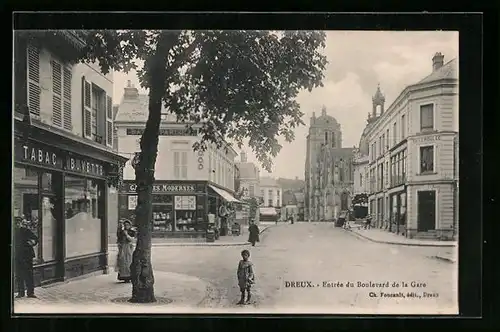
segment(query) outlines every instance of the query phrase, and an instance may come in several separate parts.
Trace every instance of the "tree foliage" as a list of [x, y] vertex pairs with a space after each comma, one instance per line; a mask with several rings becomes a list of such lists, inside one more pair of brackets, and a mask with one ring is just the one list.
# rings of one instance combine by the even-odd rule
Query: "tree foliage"
[[361, 193], [355, 195], [352, 200], [352, 205], [357, 205], [368, 204], [368, 194], [366, 193]]
[[82, 61], [98, 61], [104, 74], [111, 69], [121, 71], [137, 70], [141, 87], [151, 89], [152, 56], [161, 45], [165, 51], [166, 67], [162, 74], [167, 88], [162, 99], [164, 106], [178, 117], [179, 121], [200, 124], [202, 139], [194, 148], [205, 149], [211, 141], [221, 147], [223, 139], [229, 139], [240, 147], [246, 140], [265, 170], [271, 169], [273, 159], [281, 149], [278, 138], [283, 136], [288, 143], [294, 139], [294, 129], [303, 123], [299, 104], [295, 100], [299, 92], [304, 89], [311, 90], [322, 85], [323, 72], [327, 63], [326, 58], [320, 51], [325, 45], [325, 33], [317, 31], [289, 31], [283, 32], [261, 31], [185, 31], [101, 30], [85, 32], [87, 45]]
[[278, 139], [281, 135], [288, 141], [294, 140], [294, 128], [302, 124], [302, 113], [295, 99], [300, 91], [321, 86], [326, 59], [319, 50], [326, 45], [324, 32], [304, 31], [271, 32], [267, 31], [124, 31], [100, 30], [84, 32], [86, 46], [79, 60], [86, 62], [98, 62], [104, 74], [111, 69], [121, 71], [137, 70], [141, 86], [149, 91], [149, 114], [140, 144], [141, 151], [134, 163], [137, 189], [136, 225], [138, 229], [137, 243], [131, 266], [132, 287], [132, 302], [155, 302], [153, 269], [151, 262], [151, 248], [152, 186], [154, 182], [154, 170], [158, 149], [158, 140], [162, 105], [177, 117], [177, 121], [199, 126], [201, 139], [193, 148], [205, 150], [210, 142], [221, 148], [227, 138], [240, 146], [246, 140], [266, 170], [271, 170], [272, 160], [281, 149]]

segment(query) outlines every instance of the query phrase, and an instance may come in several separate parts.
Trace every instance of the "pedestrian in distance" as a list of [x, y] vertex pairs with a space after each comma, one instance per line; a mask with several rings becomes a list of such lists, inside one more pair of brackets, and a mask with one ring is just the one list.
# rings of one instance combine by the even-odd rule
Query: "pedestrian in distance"
[[39, 242], [38, 238], [28, 227], [28, 220], [24, 217], [15, 217], [15, 239], [14, 237], [15, 245], [14, 251], [15, 261], [15, 277], [17, 284], [18, 295], [15, 297], [20, 298], [25, 297], [25, 289], [27, 292], [27, 297], [32, 298], [36, 298], [34, 291], [33, 260], [35, 256], [34, 248]]
[[[242, 258], [239, 262], [237, 270], [237, 274], [238, 284], [240, 289], [241, 295], [240, 300], [237, 304], [241, 305], [242, 304], [249, 304], [251, 300], [251, 288], [253, 284], [254, 286], [255, 280], [254, 270], [253, 267], [253, 263], [249, 260], [250, 256], [250, 252], [247, 250], [243, 250], [241, 253]], [[245, 301], [245, 295], [247, 296]]]
[[255, 243], [260, 241], [259, 236], [260, 231], [258, 227], [255, 223], [254, 220], [251, 220], [250, 223], [248, 230], [249, 230], [249, 237], [248, 242], [249, 242], [253, 245], [251, 246], [255, 246]]
[[363, 228], [367, 229], [370, 229], [371, 227], [372, 218], [370, 214], [368, 214], [366, 218], [365, 227]]
[[129, 220], [123, 219], [118, 223], [117, 238], [118, 252], [115, 270], [118, 272], [117, 280], [127, 283], [131, 282], [131, 273], [130, 266], [132, 262], [134, 247], [136, 236], [136, 229], [134, 228]]

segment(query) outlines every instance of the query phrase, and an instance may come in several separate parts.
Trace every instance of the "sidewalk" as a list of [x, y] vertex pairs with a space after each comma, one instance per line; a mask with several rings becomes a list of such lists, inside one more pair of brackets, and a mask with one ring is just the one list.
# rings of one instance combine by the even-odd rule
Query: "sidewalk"
[[210, 284], [198, 278], [182, 274], [155, 271], [155, 295], [158, 302], [149, 304], [135, 304], [126, 302], [131, 296], [131, 284], [117, 282], [115, 273], [93, 276], [82, 279], [36, 288], [37, 299], [23, 298], [14, 300], [13, 314], [30, 313], [141, 313], [183, 313], [192, 312], [203, 302], [210, 298], [213, 290]]
[[[181, 246], [241, 246], [251, 244], [247, 241], [248, 237], [248, 231], [244, 230], [239, 236], [234, 236], [230, 235], [218, 237], [220, 238], [214, 242], [206, 242], [205, 238], [188, 239], [168, 238], [152, 238], [152, 247], [158, 247]], [[261, 234], [274, 225], [266, 225], [261, 227], [260, 234]], [[112, 249], [117, 247], [117, 245], [111, 242], [108, 247]]]
[[356, 236], [369, 240], [373, 242], [390, 244], [397, 245], [415, 246], [430, 247], [457, 247], [457, 241], [437, 241], [433, 240], [411, 239], [406, 238], [400, 235], [395, 234], [387, 231], [374, 228], [368, 229], [369, 230], [362, 229], [360, 225], [353, 224], [355, 225], [351, 225], [351, 229], [345, 230]]

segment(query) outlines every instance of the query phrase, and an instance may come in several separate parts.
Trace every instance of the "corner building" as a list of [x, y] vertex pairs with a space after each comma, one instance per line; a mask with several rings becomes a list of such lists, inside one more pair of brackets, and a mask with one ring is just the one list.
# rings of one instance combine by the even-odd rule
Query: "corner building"
[[458, 225], [457, 207], [458, 201], [458, 171], [457, 167], [458, 153], [458, 80], [457, 58], [445, 63], [442, 53], [436, 53], [432, 60], [432, 72], [422, 80], [405, 88], [385, 112], [384, 107], [385, 99], [379, 87], [373, 99], [373, 110], [362, 138], [360, 150], [368, 151], [369, 161], [368, 171], [369, 183], [369, 210], [377, 227], [411, 238], [423, 238], [447, 240], [455, 238]]
[[13, 174], [12, 213], [14, 217], [23, 215], [28, 221], [31, 229], [39, 237], [39, 244], [35, 247], [34, 270], [35, 285], [39, 286], [89, 274], [106, 273], [108, 269], [108, 220], [117, 218], [117, 187], [121, 167], [127, 160], [113, 152], [113, 128], [112, 109], [113, 73], [102, 74], [97, 64], [73, 63], [69, 61], [85, 46], [81, 31], [61, 30], [29, 32], [31, 38], [20, 32], [14, 33], [14, 95]]
[[[221, 224], [222, 220], [219, 216], [219, 208], [222, 203], [238, 204], [242, 203], [234, 197], [235, 158], [238, 153], [227, 144], [219, 148], [210, 143], [206, 151], [193, 151], [193, 143], [200, 141], [195, 124], [191, 130], [186, 129], [186, 123], [177, 122], [175, 115], [162, 107], [157, 159], [155, 166], [155, 182], [153, 186], [153, 237], [166, 238], [198, 238], [205, 237], [208, 224], [208, 213], [215, 216], [215, 228], [226, 228], [231, 226]], [[123, 171], [124, 186], [120, 189], [119, 202], [119, 215], [133, 220], [137, 203], [135, 172], [130, 162], [135, 153], [140, 151], [139, 141], [144, 130], [148, 115], [148, 96], [139, 94], [138, 89], [129, 83], [124, 90], [123, 98], [117, 109], [115, 121], [117, 140], [117, 148], [120, 154], [129, 159]]]

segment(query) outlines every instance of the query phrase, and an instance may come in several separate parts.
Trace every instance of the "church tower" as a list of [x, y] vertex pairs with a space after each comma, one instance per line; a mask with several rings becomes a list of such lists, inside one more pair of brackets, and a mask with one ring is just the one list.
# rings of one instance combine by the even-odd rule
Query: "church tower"
[[310, 121], [309, 132], [306, 141], [306, 153], [305, 176], [306, 187], [305, 190], [305, 211], [306, 217], [311, 217], [315, 214], [311, 212], [313, 205], [315, 192], [318, 185], [317, 181], [318, 177], [318, 170], [317, 163], [318, 157], [321, 152], [322, 146], [326, 145], [332, 148], [342, 148], [342, 134], [340, 125], [335, 118], [327, 114], [327, 110], [324, 105], [321, 110], [321, 116], [317, 117], [313, 111]]
[[[372, 98], [372, 114], [368, 113], [368, 118], [366, 122], [371, 123], [378, 119], [379, 115], [380, 116], [384, 113], [385, 109], [385, 97], [382, 93], [380, 89], [380, 84], [378, 84], [377, 89], [375, 94]], [[378, 115], [377, 113], [377, 107], [380, 107], [380, 111]]]

